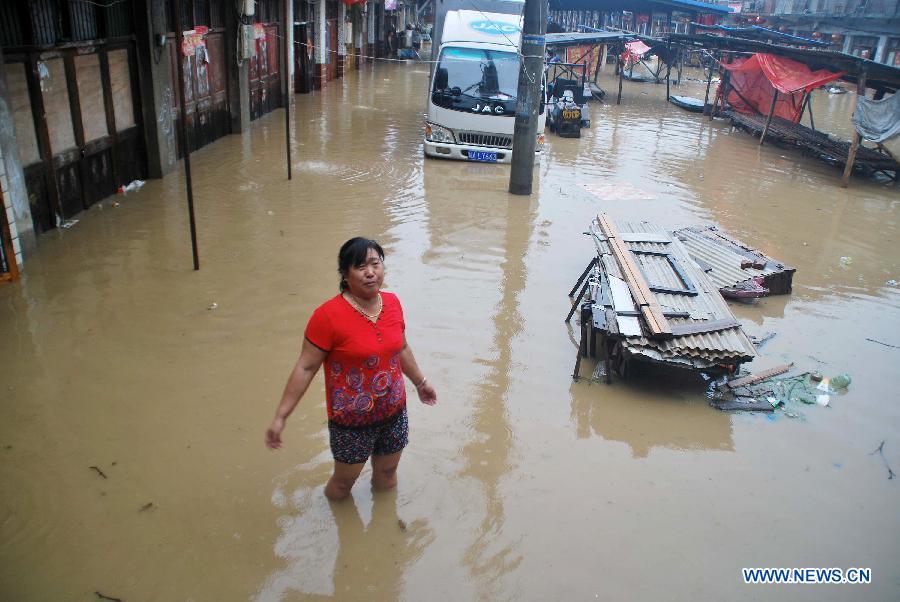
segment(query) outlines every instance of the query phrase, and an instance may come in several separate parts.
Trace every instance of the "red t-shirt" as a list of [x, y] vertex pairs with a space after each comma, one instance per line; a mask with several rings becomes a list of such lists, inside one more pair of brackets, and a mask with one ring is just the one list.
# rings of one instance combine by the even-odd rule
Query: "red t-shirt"
[[340, 294], [327, 301], [315, 310], [307, 325], [305, 336], [311, 343], [328, 354], [324, 362], [328, 418], [335, 423], [344, 426], [364, 426], [382, 421], [393, 416], [405, 406], [406, 394], [399, 356], [404, 346], [405, 324], [401, 304], [395, 294], [382, 292], [383, 310], [375, 324], [363, 316]]

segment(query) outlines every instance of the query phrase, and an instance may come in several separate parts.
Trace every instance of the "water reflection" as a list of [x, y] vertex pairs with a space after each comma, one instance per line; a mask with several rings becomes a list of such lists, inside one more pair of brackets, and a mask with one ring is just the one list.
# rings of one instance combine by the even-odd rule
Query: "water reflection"
[[[524, 329], [518, 301], [526, 280], [525, 256], [533, 231], [536, 212], [537, 178], [534, 197], [516, 197], [505, 192], [509, 179], [508, 169], [491, 165], [472, 165], [435, 161], [425, 166], [425, 187], [432, 236], [425, 260], [436, 265], [439, 261], [444, 271], [462, 269], [460, 287], [470, 298], [459, 306], [469, 322], [477, 314], [488, 312], [478, 324], [492, 324], [493, 330], [481, 328], [468, 344], [478, 341], [478, 348], [471, 349], [484, 369], [470, 396], [472, 405], [468, 419], [472, 432], [461, 452], [465, 463], [459, 475], [480, 482], [484, 498], [481, 510], [483, 514], [463, 558], [482, 597], [492, 598], [502, 592], [498, 579], [516, 569], [522, 559], [516, 542], [504, 537], [506, 515], [502, 481], [515, 467], [513, 451], [516, 443], [509, 421], [507, 404], [515, 402], [508, 397], [511, 380], [513, 339]], [[473, 279], [489, 285], [490, 298], [475, 300], [471, 295]]]
[[[581, 439], [596, 436], [625, 443], [630, 447], [633, 457], [646, 458], [654, 447], [679, 450], [734, 450], [731, 419], [728, 414], [713, 410], [703, 401], [705, 383], [695, 375], [686, 372], [668, 371], [649, 366], [638, 366], [627, 382], [615, 381], [613, 385], [594, 382], [589, 384], [582, 380], [571, 385], [571, 415], [576, 427], [577, 437]], [[583, 365], [581, 374], [587, 374], [592, 367]]]
[[[263, 602], [282, 600], [293, 592], [309, 595], [334, 597], [341, 600], [395, 600], [401, 597], [404, 574], [409, 565], [415, 562], [435, 537], [424, 518], [405, 522], [398, 511], [398, 494], [396, 490], [375, 492], [359, 483], [350, 497], [339, 502], [330, 502], [324, 495], [322, 486], [297, 488], [286, 500], [286, 492], [280, 488], [273, 494], [276, 505], [289, 505], [298, 513], [282, 516], [278, 521], [281, 533], [276, 542], [274, 552], [288, 565], [268, 576], [254, 599]], [[368, 468], [359, 479], [368, 478]]]

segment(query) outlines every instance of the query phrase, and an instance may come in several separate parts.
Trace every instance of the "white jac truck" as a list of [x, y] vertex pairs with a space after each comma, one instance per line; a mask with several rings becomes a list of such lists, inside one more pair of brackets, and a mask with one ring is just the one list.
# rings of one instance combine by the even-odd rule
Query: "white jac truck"
[[[460, 160], [507, 163], [511, 161], [520, 60], [523, 0], [484, 0], [476, 5], [466, 0], [437, 0], [432, 49], [432, 64], [425, 129], [424, 151], [427, 156]], [[537, 132], [536, 156], [543, 149], [547, 102], [542, 97]], [[545, 88], [542, 81], [542, 96]]]

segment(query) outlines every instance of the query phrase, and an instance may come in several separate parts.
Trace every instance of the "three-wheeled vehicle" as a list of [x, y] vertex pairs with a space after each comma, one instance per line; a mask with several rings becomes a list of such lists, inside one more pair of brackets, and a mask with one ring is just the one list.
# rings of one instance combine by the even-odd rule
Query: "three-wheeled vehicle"
[[587, 99], [590, 95], [590, 91], [587, 87], [586, 68], [585, 64], [573, 64], [554, 61], [547, 64], [548, 94], [550, 98], [548, 105], [548, 124], [550, 129], [562, 137], [580, 138], [582, 127], [590, 127], [590, 120]]

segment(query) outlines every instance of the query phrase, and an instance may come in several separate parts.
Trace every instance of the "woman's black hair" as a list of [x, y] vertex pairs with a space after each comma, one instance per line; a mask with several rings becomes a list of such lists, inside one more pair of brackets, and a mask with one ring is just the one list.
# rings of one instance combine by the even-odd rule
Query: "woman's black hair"
[[377, 241], [361, 237], [354, 237], [343, 244], [340, 249], [338, 257], [338, 270], [341, 276], [340, 285], [340, 291], [345, 291], [348, 287], [345, 276], [351, 266], [360, 266], [365, 264], [370, 248], [376, 251], [382, 261], [385, 257], [383, 249]]

